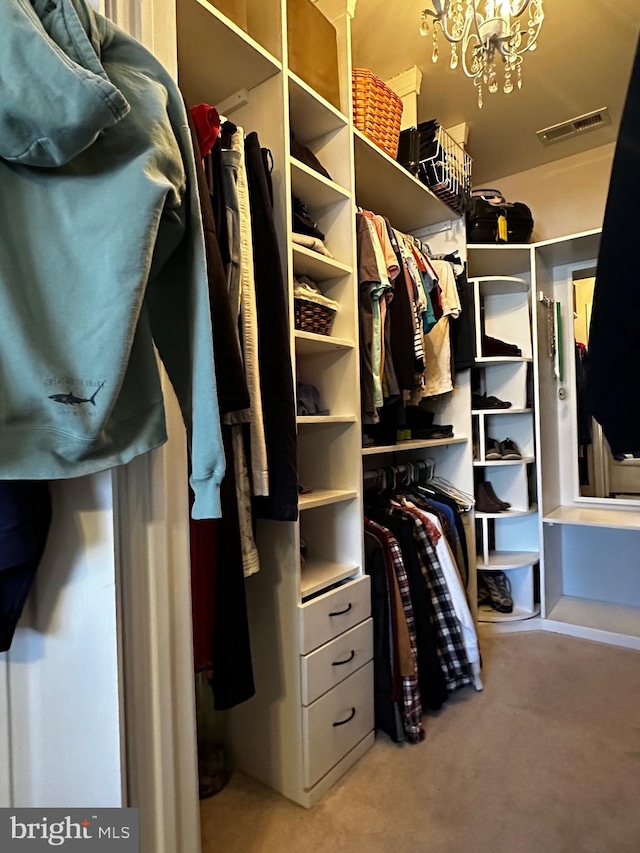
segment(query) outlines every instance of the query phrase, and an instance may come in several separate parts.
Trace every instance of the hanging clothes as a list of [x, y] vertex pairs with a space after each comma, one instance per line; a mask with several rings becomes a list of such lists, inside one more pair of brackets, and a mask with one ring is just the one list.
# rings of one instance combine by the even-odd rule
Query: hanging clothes
[[637, 239], [636, 203], [640, 195], [640, 41], [635, 57], [620, 127], [610, 182], [599, 255], [586, 362], [586, 388], [589, 410], [601, 425], [613, 456], [640, 453], [640, 337], [637, 331], [637, 319], [640, 314], [640, 292], [629, 261], [629, 251]]
[[453, 388], [451, 351], [450, 318], [456, 319], [460, 315], [461, 305], [453, 271], [450, 264], [445, 261], [432, 260], [432, 265], [437, 275], [441, 294], [442, 315], [434, 327], [424, 340], [426, 381], [424, 392], [425, 396], [434, 396], [451, 392]]

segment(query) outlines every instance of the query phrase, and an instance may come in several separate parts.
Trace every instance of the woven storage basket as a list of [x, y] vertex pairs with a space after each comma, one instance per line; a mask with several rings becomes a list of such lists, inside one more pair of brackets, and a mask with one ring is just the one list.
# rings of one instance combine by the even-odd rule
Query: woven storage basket
[[353, 93], [354, 125], [359, 130], [393, 159], [397, 156], [403, 104], [401, 98], [381, 80], [367, 69], [353, 68]]
[[311, 332], [316, 334], [329, 335], [336, 311], [330, 307], [305, 299], [295, 297], [294, 303], [295, 329], [300, 331]]

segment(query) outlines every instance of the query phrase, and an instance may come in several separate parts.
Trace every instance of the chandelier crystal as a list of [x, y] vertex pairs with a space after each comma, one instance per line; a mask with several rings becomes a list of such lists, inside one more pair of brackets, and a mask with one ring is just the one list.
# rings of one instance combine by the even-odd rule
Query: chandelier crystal
[[431, 0], [433, 8], [423, 10], [420, 32], [424, 37], [431, 33], [433, 42], [432, 59], [435, 64], [439, 57], [439, 30], [443, 33], [450, 46], [449, 66], [453, 71], [460, 66], [468, 77], [472, 79], [477, 90], [479, 108], [483, 107], [483, 92], [485, 88], [492, 94], [499, 90], [497, 59], [502, 59], [504, 70], [502, 88], [508, 95], [515, 87], [522, 88], [522, 70], [523, 54], [536, 49], [538, 36], [544, 19], [543, 0]]

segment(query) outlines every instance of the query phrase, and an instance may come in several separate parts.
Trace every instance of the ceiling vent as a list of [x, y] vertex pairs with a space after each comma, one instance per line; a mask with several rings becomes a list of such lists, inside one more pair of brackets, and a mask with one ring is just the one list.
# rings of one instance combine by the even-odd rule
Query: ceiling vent
[[548, 145], [556, 143], [611, 124], [611, 119], [608, 108], [606, 107], [547, 128], [537, 132], [537, 135], [543, 144]]

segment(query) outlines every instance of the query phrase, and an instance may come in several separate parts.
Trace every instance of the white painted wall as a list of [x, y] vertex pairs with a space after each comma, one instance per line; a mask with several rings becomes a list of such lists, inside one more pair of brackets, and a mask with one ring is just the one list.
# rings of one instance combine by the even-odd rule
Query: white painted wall
[[602, 226], [614, 153], [616, 144], [612, 143], [513, 175], [494, 178], [482, 186], [499, 188], [507, 200], [524, 202], [531, 208], [535, 223], [532, 241], [539, 241], [595, 229]]

